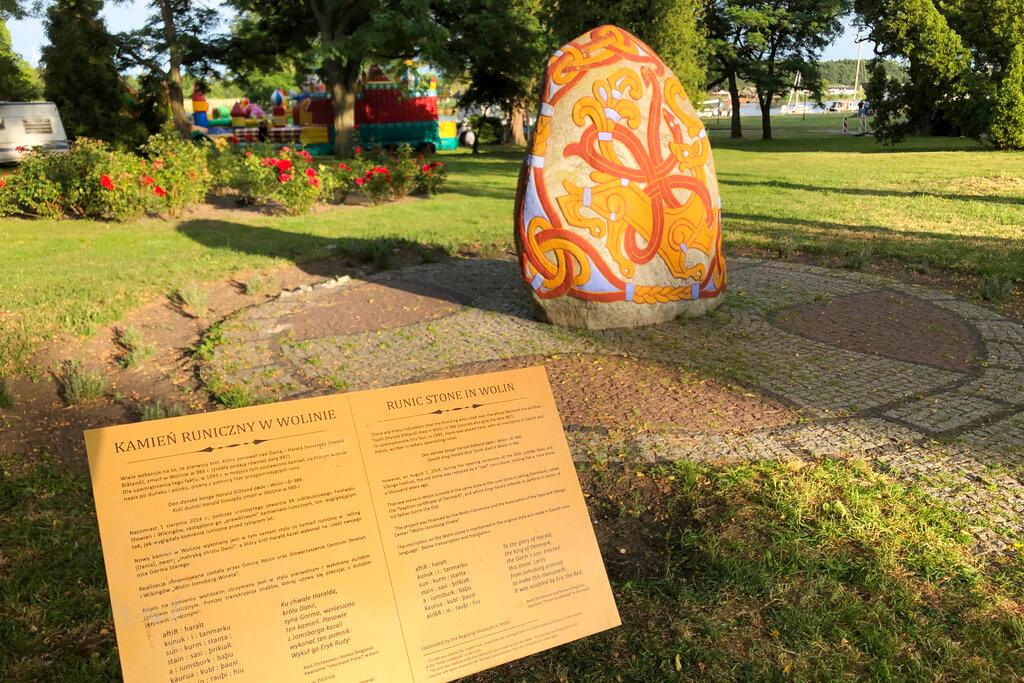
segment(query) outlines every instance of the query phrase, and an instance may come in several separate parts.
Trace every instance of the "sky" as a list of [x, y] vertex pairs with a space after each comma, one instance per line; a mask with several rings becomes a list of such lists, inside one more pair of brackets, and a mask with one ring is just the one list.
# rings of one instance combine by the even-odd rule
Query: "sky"
[[[38, 63], [42, 46], [47, 42], [41, 19], [26, 19], [8, 22], [14, 49], [34, 66]], [[121, 4], [105, 3], [102, 14], [110, 31], [119, 32], [139, 28], [145, 21], [148, 11], [147, 0], [130, 0]], [[856, 58], [858, 49], [856, 41], [857, 37], [856, 30], [848, 20], [843, 34], [823, 52], [823, 59], [829, 60], [833, 59]], [[225, 19], [234, 14], [229, 6], [223, 3], [211, 2], [209, 6], [221, 8]], [[865, 59], [872, 57], [871, 43], [864, 45], [863, 55]]]

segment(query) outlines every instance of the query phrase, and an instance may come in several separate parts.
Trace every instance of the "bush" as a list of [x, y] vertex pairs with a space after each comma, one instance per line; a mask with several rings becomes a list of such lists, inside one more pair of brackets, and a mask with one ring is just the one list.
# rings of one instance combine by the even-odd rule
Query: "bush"
[[978, 292], [980, 297], [984, 300], [990, 302], [997, 303], [1005, 299], [1012, 293], [1015, 286], [1014, 280], [998, 273], [991, 273], [982, 276], [979, 282]]
[[321, 198], [325, 201], [339, 204], [344, 203], [348, 195], [356, 186], [357, 172], [345, 162], [340, 162], [336, 165], [319, 167], [322, 186]]
[[63, 215], [64, 209], [61, 187], [52, 175], [52, 169], [57, 153], [40, 150], [29, 153], [24, 157], [15, 171], [0, 178], [0, 215], [20, 215], [43, 218], [57, 218]]
[[989, 133], [990, 139], [995, 146], [1002, 149], [1024, 149], [1024, 45], [1017, 45], [1012, 54], [1010, 62], [999, 85]]
[[253, 203], [268, 203], [275, 204], [287, 213], [298, 214], [308, 211], [321, 196], [322, 190], [319, 172], [309, 153], [303, 150], [295, 151], [287, 147], [282, 147], [272, 155], [261, 156], [248, 149], [240, 157], [232, 173], [234, 187], [241, 193], [243, 200]]
[[147, 167], [144, 161], [135, 155], [110, 150], [104, 142], [81, 138], [72, 144], [68, 152], [62, 155], [53, 155], [50, 173], [59, 182], [65, 211], [87, 218], [123, 221], [138, 217], [145, 213], [151, 204], [148, 190], [144, 182]]
[[63, 366], [61, 372], [57, 377], [58, 387], [66, 405], [75, 405], [96, 400], [102, 397], [105, 391], [106, 383], [102, 375], [98, 372], [85, 369], [78, 362], [68, 361]]
[[146, 176], [145, 182], [157, 199], [157, 207], [168, 213], [176, 215], [185, 209], [203, 201], [211, 187], [213, 178], [208, 166], [206, 151], [195, 143], [181, 139], [174, 131], [166, 131], [152, 136], [141, 149], [149, 161], [150, 172]]
[[447, 172], [442, 161], [436, 161], [429, 163], [425, 163], [420, 166], [417, 176], [415, 190], [429, 197], [436, 194], [447, 179]]

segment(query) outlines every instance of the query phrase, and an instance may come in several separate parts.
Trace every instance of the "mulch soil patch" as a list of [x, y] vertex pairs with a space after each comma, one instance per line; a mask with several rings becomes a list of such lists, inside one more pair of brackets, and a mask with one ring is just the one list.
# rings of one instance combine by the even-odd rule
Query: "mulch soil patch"
[[290, 319], [296, 340], [302, 340], [397, 328], [450, 315], [459, 309], [460, 305], [451, 294], [422, 284], [393, 281], [388, 283], [366, 283], [346, 288], [305, 308]]
[[536, 355], [468, 364], [434, 376], [440, 378], [542, 365], [546, 367], [561, 418], [566, 426], [588, 426], [615, 429], [662, 428], [695, 433], [718, 434], [776, 427], [792, 423], [797, 419], [795, 413], [772, 400], [700, 377], [670, 365], [618, 356], [572, 354], [546, 357]]
[[848, 350], [873, 354], [893, 359], [932, 366], [956, 372], [968, 372], [975, 363], [975, 338], [970, 328], [956, 316], [926, 302], [890, 292], [877, 291], [835, 298], [830, 301], [801, 305], [784, 310], [777, 315], [775, 323], [783, 329], [803, 337]]

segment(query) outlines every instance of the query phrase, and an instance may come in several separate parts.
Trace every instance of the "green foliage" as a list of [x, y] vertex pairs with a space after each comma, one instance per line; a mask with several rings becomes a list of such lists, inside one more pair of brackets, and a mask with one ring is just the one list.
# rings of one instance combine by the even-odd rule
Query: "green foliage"
[[239, 191], [245, 203], [268, 204], [276, 206], [286, 213], [295, 214], [308, 212], [320, 197], [323, 190], [332, 188], [322, 188], [318, 168], [309, 153], [303, 150], [295, 151], [288, 147], [282, 147], [263, 155], [251, 149], [241, 151], [230, 149], [220, 153], [225, 157], [220, 161], [221, 169], [217, 172], [226, 177], [235, 189]]
[[869, 38], [877, 44], [876, 52], [883, 57], [904, 59], [907, 63], [908, 81], [900, 83], [891, 78], [882, 78], [877, 68], [868, 89], [869, 98], [879, 115], [875, 125], [876, 137], [885, 142], [896, 142], [912, 134], [933, 133], [933, 123], [940, 118], [953, 125], [953, 131], [974, 137], [986, 135], [996, 144], [1013, 147], [1024, 134], [1024, 120], [1019, 110], [1021, 97], [1016, 52], [1024, 40], [1024, 22], [1018, 0], [994, 0], [984, 3], [972, 3], [961, 0], [854, 0], [861, 22], [869, 28]]
[[999, 302], [1004, 300], [1012, 293], [1015, 286], [1015, 281], [1011, 278], [999, 273], [990, 273], [982, 276], [979, 282], [978, 294], [983, 300], [991, 302]]
[[224, 332], [223, 327], [219, 324], [215, 324], [207, 330], [199, 344], [192, 349], [193, 356], [197, 359], [203, 361], [208, 361], [212, 360], [216, 349], [224, 343]]
[[173, 289], [168, 296], [171, 302], [177, 306], [181, 311], [194, 317], [200, 318], [206, 315], [208, 311], [208, 295], [205, 289], [199, 283], [191, 282]]
[[478, 137], [478, 144], [497, 144], [503, 142], [504, 132], [504, 127], [501, 119], [492, 116], [476, 115], [471, 115], [469, 118], [471, 128]]
[[416, 191], [421, 193], [429, 197], [435, 195], [443, 184], [447, 181], [447, 171], [442, 161], [433, 161], [435, 162], [422, 163], [419, 170], [416, 181]]
[[121, 354], [117, 361], [125, 368], [130, 369], [136, 367], [155, 356], [155, 347], [151, 344], [147, 344], [138, 330], [132, 327], [124, 327], [117, 330], [116, 341], [121, 350]]
[[140, 404], [137, 408], [140, 421], [149, 421], [183, 416], [188, 414], [185, 407], [176, 403], [164, 403], [160, 401], [156, 401], [151, 403]]
[[132, 154], [111, 150], [100, 141], [81, 138], [74, 143], [66, 154], [49, 156], [55, 161], [52, 176], [59, 179], [65, 211], [83, 217], [122, 221], [136, 218], [144, 214], [155, 199], [145, 181], [147, 166], [143, 160]]
[[70, 139], [81, 137], [97, 138], [120, 147], [135, 147], [146, 132], [128, 113], [126, 92], [114, 63], [115, 43], [99, 14], [103, 6], [102, 0], [57, 0], [48, 8], [45, 25], [49, 42], [42, 50], [46, 99], [57, 103], [65, 130]]
[[705, 24], [708, 30], [715, 82], [738, 78], [746, 79], [756, 87], [764, 124], [762, 132], [763, 139], [772, 139], [770, 109], [774, 98], [792, 86], [795, 73], [800, 73], [804, 88], [820, 97], [823, 87], [820, 69], [820, 54], [842, 31], [841, 17], [849, 11], [851, 0], [778, 0], [768, 3], [751, 0], [710, 0], [705, 7]]
[[[825, 86], [847, 85], [851, 86], [855, 84], [857, 63], [857, 59], [839, 59], [837, 60], [825, 60], [820, 62], [819, 69], [822, 81]], [[881, 63], [887, 77], [899, 81], [905, 81], [907, 77], [905, 69], [896, 61], [892, 59], [881, 59]], [[864, 83], [865, 77], [864, 63], [861, 67], [861, 82]]]
[[56, 153], [39, 148], [24, 156], [15, 171], [0, 178], [0, 216], [25, 216], [43, 218], [60, 218], [64, 213], [64, 200], [61, 186], [51, 171], [60, 161]]
[[439, 4], [438, 15], [451, 36], [441, 57], [453, 73], [466, 75], [470, 82], [460, 99], [461, 105], [499, 105], [509, 112], [530, 107], [536, 100], [547, 55], [555, 48], [554, 37], [549, 26], [550, 8], [538, 0], [448, 0]]
[[650, 46], [673, 71], [691, 97], [700, 98], [705, 89], [707, 44], [704, 31], [697, 21], [703, 2], [699, 0], [623, 0], [619, 2], [608, 2], [604, 0], [583, 0], [569, 3], [558, 3], [550, 19], [553, 31], [560, 45], [602, 24], [612, 24], [631, 32]]
[[996, 147], [1004, 149], [1024, 149], [1024, 44], [1019, 44], [1015, 48], [1010, 62], [1000, 83], [989, 131], [990, 140]]
[[[28, 63], [14, 52], [9, 31], [3, 20], [3, 13], [0, 11], [0, 101], [30, 101], [38, 99], [42, 93], [38, 76]], [[0, 0], [0, 7], [4, 6]]]
[[0, 215], [23, 215], [46, 218], [56, 218], [68, 213], [79, 217], [121, 221], [137, 218], [147, 212], [174, 214], [204, 199], [211, 180], [203, 150], [171, 135], [157, 135], [142, 148], [150, 159], [110, 149], [105, 143], [83, 137], [73, 142], [66, 153], [59, 154], [37, 148], [24, 157], [15, 171], [0, 180]]
[[180, 214], [184, 209], [203, 202], [212, 185], [212, 175], [208, 167], [206, 150], [191, 141], [183, 139], [171, 131], [165, 131], [151, 137], [140, 150], [149, 160], [151, 184], [146, 181], [158, 203], [159, 209], [172, 215]]
[[62, 367], [57, 379], [58, 388], [63, 399], [67, 405], [75, 405], [96, 400], [102, 397], [106, 387], [106, 381], [99, 372], [86, 369], [79, 362], [68, 361]]

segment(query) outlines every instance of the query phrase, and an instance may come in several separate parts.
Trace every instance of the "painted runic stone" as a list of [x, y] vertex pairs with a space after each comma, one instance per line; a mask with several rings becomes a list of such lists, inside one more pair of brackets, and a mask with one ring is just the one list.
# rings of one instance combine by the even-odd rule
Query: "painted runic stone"
[[674, 74], [646, 44], [622, 29], [604, 25], [566, 44], [549, 59], [534, 139], [521, 172], [516, 205], [516, 240], [523, 280], [546, 318], [557, 325], [602, 329], [656, 323], [682, 315], [699, 315], [717, 306], [726, 287], [726, 269], [721, 242], [721, 203], [709, 138], [686, 93]]

